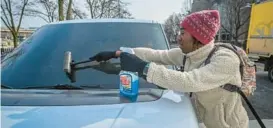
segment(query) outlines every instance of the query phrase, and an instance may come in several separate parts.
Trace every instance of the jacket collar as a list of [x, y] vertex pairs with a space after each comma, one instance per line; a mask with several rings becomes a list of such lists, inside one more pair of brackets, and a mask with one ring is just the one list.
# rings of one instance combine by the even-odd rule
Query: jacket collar
[[214, 47], [215, 46], [214, 41], [213, 39], [209, 44], [205, 45], [202, 47], [194, 51], [187, 54], [186, 53], [187, 58], [191, 58], [189, 59], [193, 60], [199, 59], [206, 58]]

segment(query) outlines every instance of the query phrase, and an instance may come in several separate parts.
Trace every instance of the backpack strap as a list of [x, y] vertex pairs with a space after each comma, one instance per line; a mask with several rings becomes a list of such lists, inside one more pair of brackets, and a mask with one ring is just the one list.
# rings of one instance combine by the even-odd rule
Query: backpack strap
[[222, 86], [222, 88], [231, 92], [238, 92], [240, 89], [238, 86], [230, 84], [226, 84]]
[[183, 63], [181, 67], [180, 66], [180, 71], [183, 72], [184, 72], [185, 65], [186, 61], [186, 55], [184, 55], [183, 59]]
[[214, 47], [210, 53], [209, 54], [206, 60], [205, 61], [205, 65], [206, 65], [211, 62], [210, 61], [210, 60], [213, 55], [219, 48], [218, 44], [217, 46], [214, 46]]
[[213, 55], [219, 48], [219, 47], [223, 47], [228, 49], [234, 52], [238, 57], [240, 61], [240, 65], [244, 64], [243, 63], [243, 61], [239, 54], [237, 53], [237, 49], [232, 43], [232, 47], [234, 48], [232, 48], [226, 45], [215, 45], [211, 52], [210, 53], [205, 61], [205, 65], [206, 65], [211, 62], [210, 61], [210, 60]]

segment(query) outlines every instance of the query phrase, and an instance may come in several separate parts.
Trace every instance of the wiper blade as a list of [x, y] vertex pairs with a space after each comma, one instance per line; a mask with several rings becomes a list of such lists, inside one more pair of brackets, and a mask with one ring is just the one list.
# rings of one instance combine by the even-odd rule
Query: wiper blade
[[38, 88], [45, 89], [58, 89], [63, 90], [61, 89], [66, 90], [81, 90], [86, 88], [90, 88], [94, 89], [96, 88], [100, 89], [104, 88], [103, 86], [99, 85], [84, 85], [78, 86], [67, 84], [57, 84], [59, 85], [49, 86], [42, 86], [26, 87], [22, 89], [40, 89]]
[[66, 90], [75, 90], [84, 89], [82, 88], [77, 86], [66, 84], [57, 84], [59, 85], [49, 86], [40, 86], [28, 87], [22, 88], [25, 89], [40, 89], [38, 88], [47, 89], [58, 89], [63, 90], [61, 89]]
[[86, 88], [99, 89], [103, 89], [104, 87], [105, 86], [97, 85], [82, 85], [79, 87]]
[[1, 88], [10, 89], [11, 89], [13, 88], [5, 85], [1, 85]]

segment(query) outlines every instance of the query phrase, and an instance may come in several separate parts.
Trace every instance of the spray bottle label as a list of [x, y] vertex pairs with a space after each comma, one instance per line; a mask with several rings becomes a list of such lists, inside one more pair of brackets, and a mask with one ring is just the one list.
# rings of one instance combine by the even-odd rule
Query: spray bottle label
[[138, 94], [139, 81], [137, 73], [130, 72], [126, 71], [121, 71], [119, 77], [120, 75], [120, 91], [121, 95], [129, 98], [136, 98]]
[[120, 83], [122, 87], [122, 91], [128, 92], [131, 93], [132, 91], [132, 82], [131, 84], [132, 80], [132, 77], [129, 75], [120, 75]]

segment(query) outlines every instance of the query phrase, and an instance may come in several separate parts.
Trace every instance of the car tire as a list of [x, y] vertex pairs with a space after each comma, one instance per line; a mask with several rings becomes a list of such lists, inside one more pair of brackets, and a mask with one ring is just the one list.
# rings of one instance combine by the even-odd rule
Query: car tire
[[270, 67], [269, 68], [268, 73], [268, 77], [271, 82], [273, 82], [273, 66], [272, 66]]

